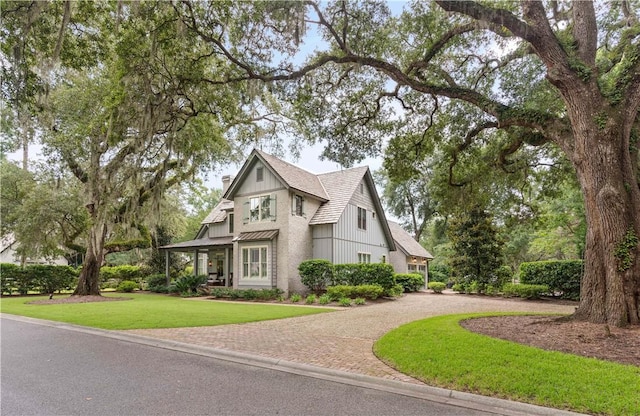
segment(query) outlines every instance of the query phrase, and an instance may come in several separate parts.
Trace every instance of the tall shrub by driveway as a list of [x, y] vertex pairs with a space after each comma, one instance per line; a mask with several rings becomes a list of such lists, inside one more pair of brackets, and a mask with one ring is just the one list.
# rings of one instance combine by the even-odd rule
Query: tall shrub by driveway
[[563, 299], [579, 300], [580, 296], [580, 283], [583, 272], [583, 262], [580, 260], [572, 260], [570, 261], [552, 261], [528, 262], [520, 264], [520, 282], [524, 284], [541, 285], [545, 285], [549, 287], [549, 291], [555, 294], [559, 294]]
[[349, 285], [354, 286], [366, 284], [377, 284], [387, 291], [393, 288], [396, 283], [394, 277], [393, 267], [387, 263], [355, 263], [353, 264], [342, 264], [334, 265], [334, 277], [332, 285]]
[[320, 293], [324, 291], [326, 287], [330, 284], [333, 279], [334, 267], [330, 261], [322, 259], [313, 259], [304, 261], [297, 267], [301, 278], [301, 282], [312, 291], [316, 293]]

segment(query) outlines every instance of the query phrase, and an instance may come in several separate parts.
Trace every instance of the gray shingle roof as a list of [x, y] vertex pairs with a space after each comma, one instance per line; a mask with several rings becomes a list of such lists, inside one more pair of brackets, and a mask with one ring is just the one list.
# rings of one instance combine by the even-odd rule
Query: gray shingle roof
[[429, 259], [433, 259], [433, 256], [423, 247], [406, 231], [397, 223], [392, 221], [388, 221], [389, 227], [396, 245], [402, 249], [407, 255], [419, 257], [424, 257]]
[[328, 195], [328, 201], [321, 205], [314, 216], [310, 221], [310, 225], [336, 223], [344, 211], [355, 191], [358, 185], [369, 168], [365, 166], [322, 174], [317, 176], [321, 182]]
[[219, 223], [225, 220], [227, 215], [226, 211], [234, 209], [234, 202], [230, 200], [225, 199], [221, 199], [221, 200], [203, 220], [202, 220], [201, 224], [206, 224]]
[[316, 175], [289, 163], [256, 149], [255, 151], [273, 170], [276, 175], [283, 181], [285, 186], [319, 198], [323, 200], [328, 200], [329, 198], [322, 184]]

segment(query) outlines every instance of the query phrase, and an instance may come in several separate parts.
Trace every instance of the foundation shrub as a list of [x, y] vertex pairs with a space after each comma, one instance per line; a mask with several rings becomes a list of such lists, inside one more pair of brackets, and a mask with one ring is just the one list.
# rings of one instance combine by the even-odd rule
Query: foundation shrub
[[331, 286], [327, 288], [327, 295], [331, 300], [338, 301], [342, 298], [350, 298], [361, 297], [367, 299], [375, 300], [384, 293], [384, 289], [378, 285], [360, 285], [356, 286], [348, 285], [338, 285], [336, 286]]
[[295, 293], [290, 296], [290, 301], [293, 303], [297, 303], [301, 301], [302, 297], [300, 294]]
[[549, 292], [549, 287], [545, 285], [516, 284], [508, 283], [503, 286], [502, 292], [504, 297], [520, 297], [526, 299], [538, 299], [543, 294]]
[[348, 285], [352, 286], [378, 284], [386, 290], [392, 288], [395, 284], [393, 268], [390, 264], [384, 263], [358, 263], [356, 264], [342, 264], [334, 265], [334, 273], [332, 282], [332, 286], [341, 285]]
[[352, 303], [352, 300], [349, 298], [345, 297], [338, 299], [338, 304], [341, 306], [346, 307], [350, 307]]
[[325, 290], [326, 286], [330, 284], [333, 279], [334, 267], [330, 261], [322, 259], [312, 259], [300, 263], [298, 270], [301, 278], [301, 282], [313, 292], [320, 293]]
[[446, 287], [446, 284], [442, 282], [429, 282], [428, 287], [430, 289], [435, 293], [442, 293]]
[[414, 292], [419, 290], [424, 287], [425, 282], [425, 278], [422, 274], [414, 273], [398, 273], [393, 275], [397, 284], [401, 284], [405, 293]]
[[384, 296], [391, 297], [401, 297], [404, 291], [403, 287], [399, 284], [396, 284], [390, 288], [385, 290], [384, 295]]
[[317, 298], [318, 297], [314, 294], [309, 294], [305, 299], [305, 303], [308, 304], [313, 304], [316, 302]]
[[318, 303], [321, 305], [326, 305], [330, 303], [331, 301], [330, 295], [324, 294], [318, 298]]
[[178, 293], [182, 296], [190, 296], [197, 295], [199, 286], [206, 283], [207, 279], [207, 275], [198, 275], [196, 276], [193, 275], [189, 276], [183, 276], [176, 280], [176, 281], [171, 287], [174, 293]]

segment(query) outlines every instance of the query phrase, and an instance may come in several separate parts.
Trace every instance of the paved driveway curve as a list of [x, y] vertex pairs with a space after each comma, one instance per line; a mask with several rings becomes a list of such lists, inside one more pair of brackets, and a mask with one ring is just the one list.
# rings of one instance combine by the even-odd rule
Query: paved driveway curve
[[394, 301], [337, 310], [337, 312], [260, 322], [207, 327], [160, 329], [146, 329], [122, 331], [151, 337], [222, 349], [247, 353], [366, 375], [422, 384], [416, 380], [393, 369], [377, 359], [372, 350], [374, 342], [387, 332], [405, 323], [433, 316], [458, 313], [489, 312], [512, 312], [572, 313], [575, 307], [569, 305], [561, 305], [543, 301], [535, 302], [512, 299], [491, 298], [480, 296], [466, 296], [449, 293], [438, 295], [430, 293], [412, 293]]

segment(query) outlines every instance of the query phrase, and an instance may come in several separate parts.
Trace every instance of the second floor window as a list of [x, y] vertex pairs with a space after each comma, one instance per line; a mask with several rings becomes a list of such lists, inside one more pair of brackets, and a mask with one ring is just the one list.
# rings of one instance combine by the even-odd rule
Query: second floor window
[[228, 232], [231, 234], [233, 234], [234, 230], [234, 214], [229, 214], [228, 217], [229, 224], [228, 225]]
[[243, 221], [245, 223], [250, 222], [275, 221], [276, 217], [276, 199], [275, 195], [261, 195], [259, 196], [249, 197], [247, 202], [245, 202], [243, 209], [244, 210]]
[[304, 214], [304, 207], [303, 209], [304, 202], [304, 198], [300, 195], [295, 195], [294, 200], [294, 214], [298, 216], [303, 216]]
[[358, 228], [363, 230], [367, 230], [366, 223], [366, 210], [367, 209], [358, 207]]

